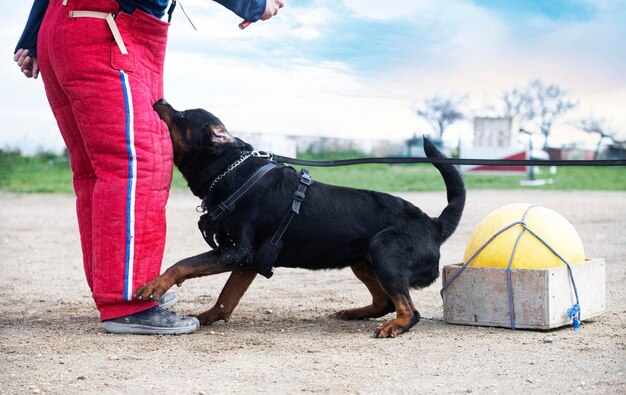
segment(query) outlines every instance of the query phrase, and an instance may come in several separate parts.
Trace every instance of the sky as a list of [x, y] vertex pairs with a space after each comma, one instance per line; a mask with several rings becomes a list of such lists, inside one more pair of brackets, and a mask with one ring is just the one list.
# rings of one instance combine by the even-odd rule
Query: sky
[[[450, 144], [472, 144], [472, 116], [497, 116], [502, 112], [501, 92], [526, 85], [533, 78], [558, 85], [579, 103], [578, 107], [553, 127], [552, 144], [596, 142], [573, 127], [582, 118], [594, 117], [606, 120], [610, 130], [626, 140], [626, 0], [554, 0], [550, 1], [444, 0], [285, 0], [286, 6], [271, 20], [255, 23], [242, 32], [237, 26], [241, 19], [212, 0], [182, 0], [182, 4], [199, 31], [195, 31], [178, 8], [173, 17], [165, 66], [165, 97], [176, 109], [203, 108], [217, 115], [234, 135], [238, 132], [371, 139], [403, 140], [412, 136], [432, 133], [428, 124], [417, 116], [416, 110], [429, 96], [467, 96], [463, 111], [469, 119], [452, 125], [443, 137]], [[3, 6], [3, 23], [0, 27], [0, 48], [6, 59], [0, 63], [2, 78], [0, 93], [0, 149], [19, 149], [26, 153], [64, 149], [40, 80], [25, 79], [11, 58], [30, 9], [29, 1], [9, 2]]]

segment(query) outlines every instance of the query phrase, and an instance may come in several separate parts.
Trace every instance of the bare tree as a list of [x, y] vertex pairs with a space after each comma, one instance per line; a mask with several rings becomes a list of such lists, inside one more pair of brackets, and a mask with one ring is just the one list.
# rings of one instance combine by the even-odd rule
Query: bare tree
[[505, 91], [502, 96], [504, 107], [504, 115], [515, 117], [521, 126], [531, 122], [535, 123], [544, 138], [544, 150], [548, 149], [548, 139], [553, 125], [559, 118], [577, 106], [577, 102], [569, 97], [567, 92], [555, 84], [546, 84], [540, 80], [536, 79], [529, 82], [525, 87], [519, 88], [515, 88], [510, 91]]
[[426, 120], [432, 127], [439, 139], [441, 139], [445, 131], [449, 126], [458, 121], [464, 119], [464, 116], [460, 109], [461, 105], [467, 100], [465, 96], [461, 97], [449, 96], [451, 97], [434, 96], [426, 99], [422, 107], [416, 110], [417, 115]]
[[504, 105], [504, 116], [511, 117], [516, 119], [520, 127], [524, 127], [525, 124], [535, 118], [535, 114], [533, 106], [533, 101], [528, 91], [524, 89], [515, 88], [510, 91], [504, 91], [502, 94], [502, 98]]
[[577, 101], [569, 98], [568, 93], [556, 85], [552, 84], [546, 85], [540, 80], [534, 80], [529, 83], [529, 92], [532, 98], [535, 109], [535, 116], [540, 128], [540, 130], [544, 137], [544, 150], [548, 149], [548, 140], [552, 127], [556, 120], [574, 108], [578, 105]]
[[616, 139], [614, 133], [610, 132], [605, 120], [589, 116], [590, 117], [579, 120], [577, 127], [582, 130], [588, 133], [593, 134], [598, 134], [598, 140], [594, 154], [594, 159], [598, 159], [601, 145], [604, 139], [610, 139], [614, 143], [620, 143]]

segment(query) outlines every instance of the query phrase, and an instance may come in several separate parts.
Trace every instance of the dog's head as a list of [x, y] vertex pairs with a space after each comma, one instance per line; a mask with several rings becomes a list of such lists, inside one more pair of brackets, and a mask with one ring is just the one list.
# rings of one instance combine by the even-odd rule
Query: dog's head
[[182, 111], [176, 111], [165, 99], [161, 99], [155, 103], [153, 107], [163, 121], [167, 124], [173, 144], [174, 154], [174, 161], [177, 167], [188, 153], [202, 148], [209, 151], [213, 148], [218, 148], [219, 146], [230, 145], [237, 147], [247, 145], [231, 135], [221, 121], [215, 116], [209, 112], [202, 109], [194, 109]]

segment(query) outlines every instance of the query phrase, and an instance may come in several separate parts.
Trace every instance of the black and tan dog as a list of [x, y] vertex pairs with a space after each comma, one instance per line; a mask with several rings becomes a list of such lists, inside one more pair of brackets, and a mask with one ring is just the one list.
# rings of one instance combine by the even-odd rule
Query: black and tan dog
[[[439, 275], [440, 246], [455, 230], [460, 220], [465, 200], [465, 190], [461, 176], [452, 165], [434, 165], [443, 176], [447, 189], [448, 204], [439, 217], [432, 218], [407, 201], [384, 193], [340, 187], [314, 182], [307, 188], [305, 201], [283, 236], [283, 245], [274, 266], [313, 269], [338, 269], [350, 266], [356, 277], [364, 283], [372, 295], [372, 303], [365, 307], [340, 311], [337, 317], [347, 320], [381, 317], [395, 311], [398, 317], [381, 325], [375, 332], [376, 337], [395, 337], [415, 325], [421, 318], [410, 297], [410, 289], [426, 287], [433, 283]], [[289, 167], [279, 166], [270, 171], [238, 202], [234, 211], [220, 223], [215, 235], [219, 247], [208, 252], [182, 260], [171, 267], [159, 277], [138, 289], [135, 296], [140, 299], [157, 298], [172, 286], [191, 278], [226, 272], [232, 272], [214, 307], [197, 316], [202, 324], [209, 324], [218, 320], [228, 320], [239, 301], [257, 274], [256, 253], [274, 233], [290, 208], [299, 183], [298, 173]], [[195, 179], [204, 169], [216, 163], [222, 163], [219, 174], [215, 174], [193, 193], [204, 199], [205, 207], [212, 208], [224, 201], [259, 169], [268, 163], [268, 159], [252, 156], [241, 161], [242, 155], [253, 149], [250, 145], [230, 135], [217, 117], [201, 109], [177, 111], [163, 100], [153, 106], [168, 126], [174, 146], [174, 162], [187, 180]], [[429, 158], [443, 156], [426, 138], [423, 145]], [[239, 160], [241, 164], [229, 171], [224, 170]]]

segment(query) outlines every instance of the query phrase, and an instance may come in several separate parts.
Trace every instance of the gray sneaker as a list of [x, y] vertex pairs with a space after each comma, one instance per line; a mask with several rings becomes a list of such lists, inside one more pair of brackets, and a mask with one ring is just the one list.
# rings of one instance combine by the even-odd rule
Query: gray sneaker
[[159, 307], [166, 309], [170, 307], [175, 304], [178, 300], [177, 296], [172, 292], [165, 292], [157, 301]]
[[198, 319], [194, 317], [183, 317], [157, 306], [144, 311], [110, 320], [103, 321], [102, 326], [103, 330], [110, 333], [127, 334], [151, 334], [174, 335], [191, 333], [196, 331], [200, 325]]

